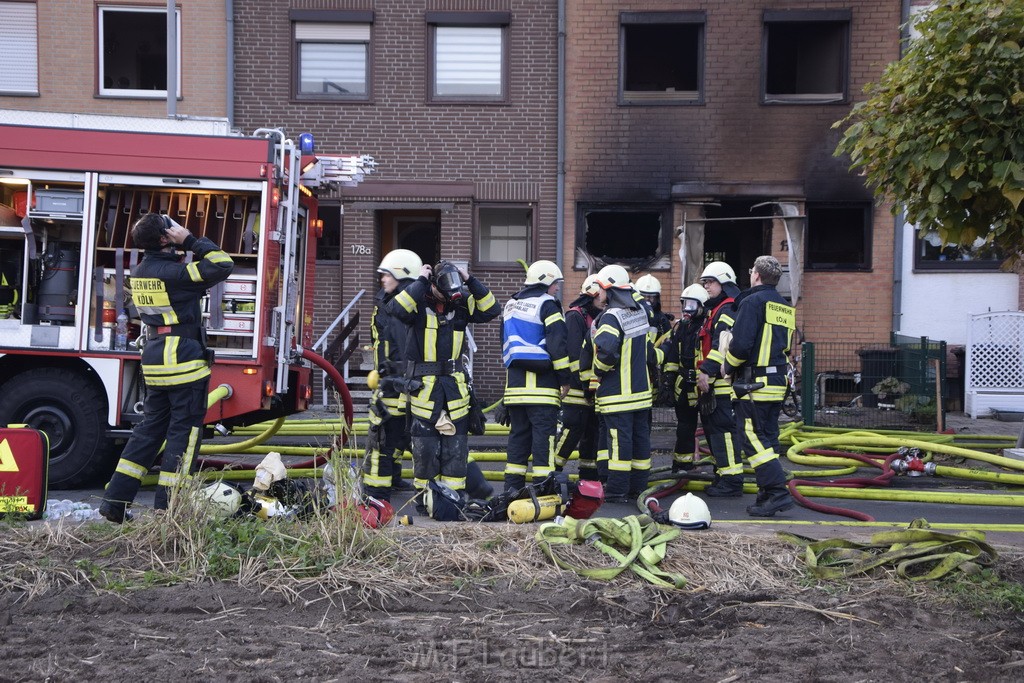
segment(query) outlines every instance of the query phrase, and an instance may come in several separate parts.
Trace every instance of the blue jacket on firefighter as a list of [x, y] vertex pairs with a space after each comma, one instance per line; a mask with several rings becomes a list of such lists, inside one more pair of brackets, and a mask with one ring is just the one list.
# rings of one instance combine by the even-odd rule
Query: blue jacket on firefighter
[[552, 458], [559, 409], [562, 397], [569, 389], [570, 378], [566, 324], [560, 303], [553, 295], [563, 278], [560, 269], [552, 261], [540, 260], [529, 266], [522, 290], [507, 302], [503, 310], [502, 329], [503, 358], [507, 369], [504, 400], [511, 421], [504, 480], [506, 491], [519, 490], [524, 486], [531, 455], [534, 476], [540, 478], [550, 475], [554, 470]]
[[[157, 509], [167, 508], [170, 489], [193, 471], [202, 435], [210, 371], [201, 301], [208, 288], [227, 279], [233, 269], [233, 260], [207, 237], [198, 238], [166, 216], [151, 213], [141, 217], [131, 229], [134, 246], [146, 249], [145, 256], [131, 273], [130, 282], [133, 302], [145, 327], [141, 367], [147, 391], [144, 406], [144, 419], [134, 429], [104, 495], [99, 514], [118, 524], [125, 519], [127, 506], [133, 501], [143, 478], [160, 453], [160, 447], [166, 441], [154, 504]], [[192, 251], [194, 259], [185, 265], [177, 250]]]

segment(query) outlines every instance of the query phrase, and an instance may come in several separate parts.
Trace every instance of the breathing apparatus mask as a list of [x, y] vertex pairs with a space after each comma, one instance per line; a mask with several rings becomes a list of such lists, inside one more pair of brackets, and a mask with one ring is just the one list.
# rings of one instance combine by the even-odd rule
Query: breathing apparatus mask
[[433, 272], [433, 283], [447, 302], [459, 303], [467, 299], [469, 294], [468, 289], [456, 266], [446, 261], [440, 261]]
[[692, 320], [700, 317], [703, 311], [703, 306], [697, 300], [688, 298], [680, 298], [682, 318], [685, 320]]

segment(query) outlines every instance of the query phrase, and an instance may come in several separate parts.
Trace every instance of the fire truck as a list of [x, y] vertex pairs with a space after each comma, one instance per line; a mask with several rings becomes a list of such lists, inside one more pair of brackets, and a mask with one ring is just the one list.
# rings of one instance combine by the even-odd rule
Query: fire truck
[[315, 247], [324, 222], [318, 218], [316, 192], [342, 184], [354, 184], [374, 168], [371, 156], [319, 156], [313, 153], [312, 138], [304, 133], [294, 142], [278, 129], [262, 129], [249, 136], [130, 132], [0, 124], [0, 425], [24, 423], [46, 431], [50, 442], [49, 485], [59, 488], [83, 486], [109, 474], [133, 424], [141, 420], [145, 390], [137, 345], [141, 322], [131, 302], [130, 274], [143, 255], [132, 244], [130, 226], [149, 211], [168, 215], [198, 236], [207, 236], [232, 256], [235, 266], [231, 278], [208, 291], [203, 304], [208, 345], [215, 354], [210, 388], [226, 387], [228, 396], [209, 407], [207, 423], [244, 424], [305, 410], [311, 397], [311, 357]]

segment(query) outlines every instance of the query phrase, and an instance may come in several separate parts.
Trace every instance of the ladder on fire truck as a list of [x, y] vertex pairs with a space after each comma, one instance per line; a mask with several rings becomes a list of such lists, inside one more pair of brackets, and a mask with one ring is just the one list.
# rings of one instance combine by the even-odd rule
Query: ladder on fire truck
[[267, 345], [276, 347], [277, 372], [276, 385], [281, 393], [288, 391], [288, 366], [296, 362], [302, 350], [292, 345], [294, 332], [296, 309], [301, 284], [296, 264], [300, 225], [306, 226], [299, 215], [299, 193], [306, 187], [315, 187], [358, 184], [365, 176], [375, 170], [375, 160], [369, 155], [339, 156], [316, 156], [307, 169], [302, 167], [302, 150], [279, 129], [257, 129], [253, 135], [270, 139], [274, 145], [275, 184], [280, 194], [276, 198], [278, 211], [275, 228], [267, 237], [282, 244], [281, 271], [290, 275], [280, 282], [278, 305], [274, 307], [270, 335], [263, 341]]

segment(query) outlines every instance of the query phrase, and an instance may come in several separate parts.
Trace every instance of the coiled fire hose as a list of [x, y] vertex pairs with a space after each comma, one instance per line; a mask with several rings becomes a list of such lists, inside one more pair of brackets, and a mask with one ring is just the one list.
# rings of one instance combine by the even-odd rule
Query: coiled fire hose
[[787, 532], [779, 532], [781, 538], [805, 548], [805, 560], [811, 573], [818, 578], [835, 579], [869, 571], [877, 567], [892, 565], [899, 576], [915, 582], [938, 579], [956, 569], [973, 574], [997, 560], [996, 550], [985, 541], [985, 533], [969, 530], [958, 533], [946, 533], [930, 530], [925, 519], [915, 519], [905, 531], [880, 532], [872, 535], [869, 543], [859, 543], [841, 538], [818, 540]]
[[[659, 526], [651, 517], [633, 515], [620, 519], [600, 518], [581, 520], [566, 517], [561, 521], [542, 524], [535, 535], [542, 550], [557, 566], [586, 578], [609, 581], [628, 570], [656, 586], [680, 589], [686, 585], [687, 579], [680, 574], [662, 570], [658, 565], [664, 559], [668, 542], [680, 534], [680, 529]], [[588, 544], [606, 554], [616, 565], [606, 567], [588, 567], [571, 562], [558, 553], [558, 546]]]

